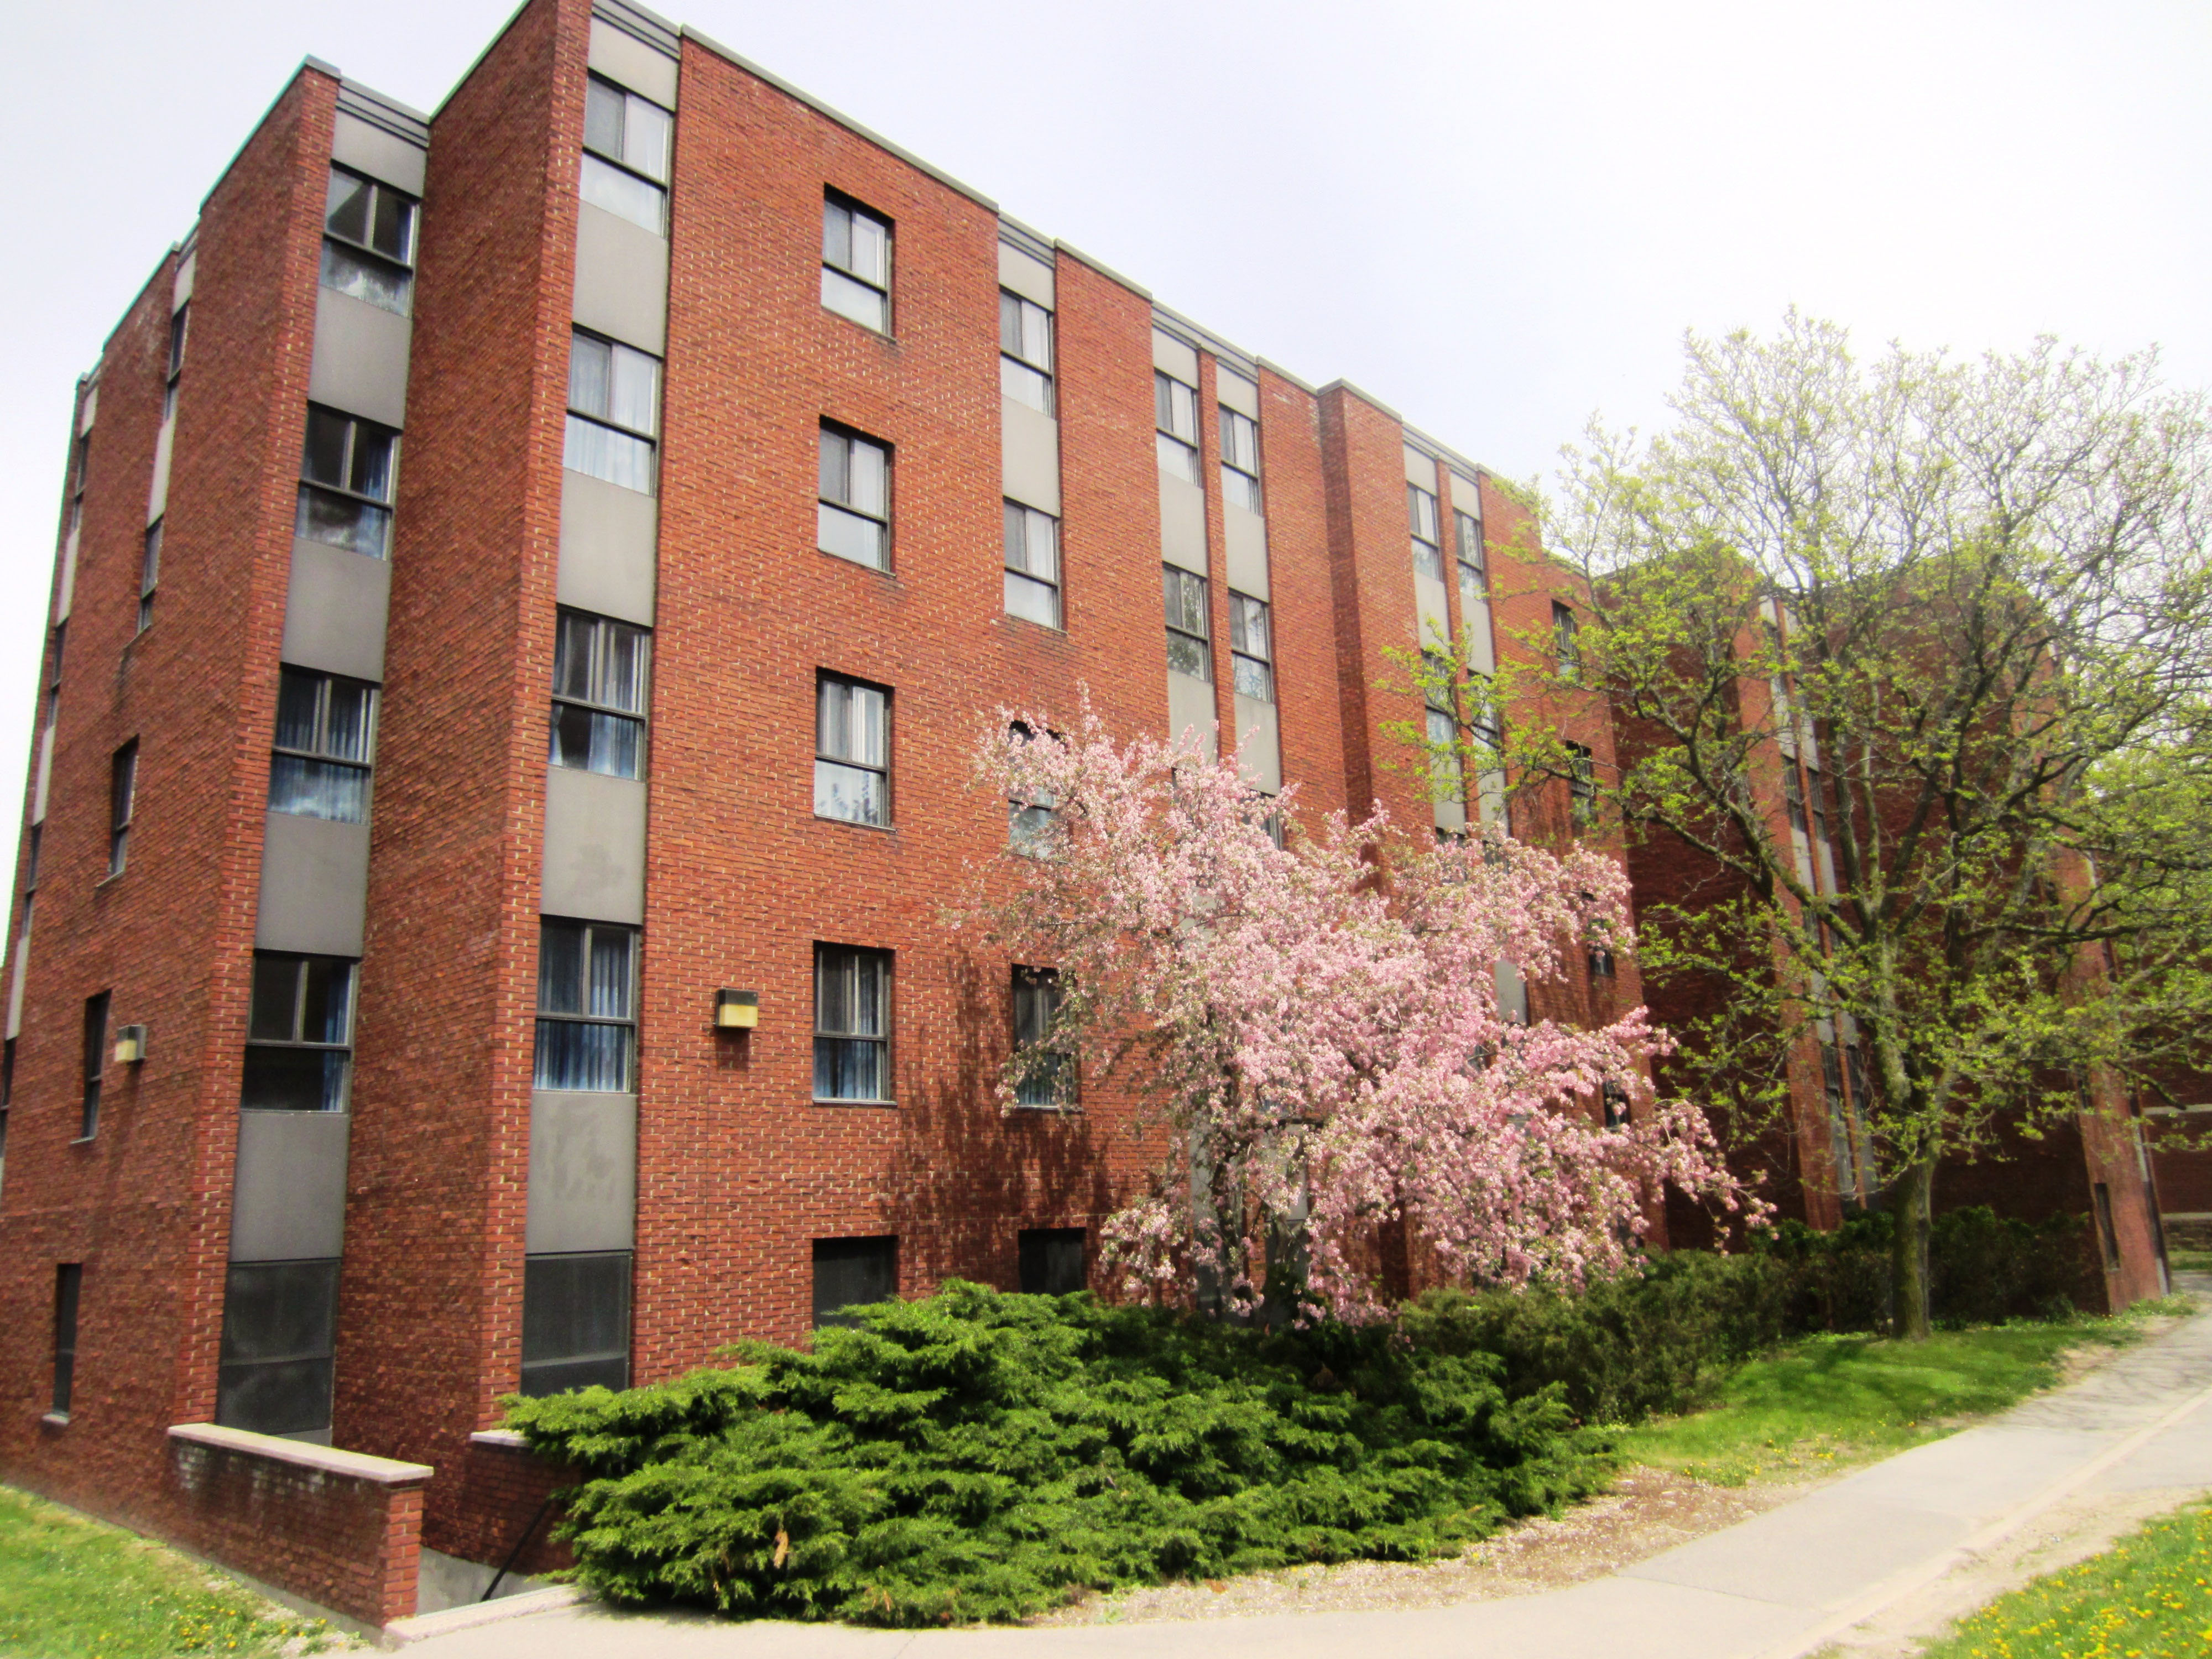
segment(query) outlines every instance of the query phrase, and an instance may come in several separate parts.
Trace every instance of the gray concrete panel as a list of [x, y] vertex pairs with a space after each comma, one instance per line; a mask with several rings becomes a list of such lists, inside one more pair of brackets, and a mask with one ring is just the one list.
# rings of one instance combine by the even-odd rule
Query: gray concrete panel
[[672, 110], [677, 106], [678, 83], [678, 62], [623, 30], [594, 16], [591, 24], [587, 61], [590, 70]]
[[1232, 589], [1264, 601], [1270, 599], [1266, 527], [1263, 517], [1233, 501], [1224, 501], [1224, 511], [1228, 586]]
[[1186, 732], [1190, 732], [1190, 749], [1209, 759], [1217, 756], [1216, 712], [1212, 684], [1170, 670], [1167, 673], [1170, 742], [1182, 744]]
[[310, 375], [309, 400], [397, 428], [404, 426], [411, 324], [408, 319], [325, 287], [318, 289], [314, 348]]
[[312, 540], [295, 538], [293, 550], [281, 659], [291, 665], [381, 683], [391, 573], [389, 562]]
[[1434, 495], [1437, 489], [1437, 469], [1432, 458], [1407, 444], [1403, 447], [1405, 471], [1407, 482], [1417, 484]]
[[1234, 696], [1237, 753], [1241, 775], [1255, 788], [1271, 795], [1280, 793], [1281, 775], [1278, 710], [1274, 702], [1239, 694]]
[[56, 622], [66, 621], [70, 615], [81, 533], [81, 529], [72, 529], [66, 538], [62, 554], [58, 587], [54, 612]]
[[1490, 606], [1486, 600], [1478, 599], [1470, 604], [1462, 599], [1462, 625], [1471, 634], [1470, 665], [1485, 675], [1495, 674], [1495, 663], [1493, 627]]
[[1217, 394], [1219, 404], [1257, 421], [1260, 414], [1256, 382], [1217, 362]]
[[255, 942], [257, 948], [355, 957], [362, 955], [369, 826], [272, 812], [266, 814]]
[[234, 1193], [230, 1258], [234, 1261], [302, 1261], [337, 1257], [342, 1251], [350, 1117], [342, 1112], [240, 1111]]
[[33, 786], [31, 822], [34, 824], [42, 823], [46, 815], [54, 742], [54, 726], [50, 721], [41, 731], [35, 779]]
[[1479, 486], [1474, 479], [1455, 470], [1447, 467], [1443, 471], [1443, 480], [1449, 491], [1449, 507], [1451, 512], [1464, 512], [1480, 520], [1481, 514]]
[[556, 587], [560, 604], [646, 626], [653, 624], [657, 562], [657, 501], [652, 496], [571, 471], [563, 472], [561, 546]]
[[1059, 428], [1057, 420], [1012, 398], [1001, 396], [1003, 494], [1007, 497], [1057, 518], [1060, 516]]
[[1152, 336], [1154, 367], [1194, 388], [1200, 385], [1197, 354], [1192, 347], [1156, 328]]
[[1417, 571], [1414, 574], [1414, 585], [1419, 627], [1419, 638], [1425, 649], [1447, 649], [1452, 641], [1447, 593], [1443, 581]]
[[166, 496], [171, 468], [174, 422], [167, 419], [162, 422], [158, 429], [145, 522], [149, 526], [163, 515], [166, 507]]
[[32, 931], [31, 923], [27, 919], [15, 942], [8, 1005], [5, 1036], [11, 1039], [20, 1036], [27, 970], [27, 958]]
[[646, 786], [641, 781], [612, 777], [567, 767], [548, 767], [542, 875], [542, 909], [546, 915], [635, 925], [642, 924], [646, 823]]
[[1198, 486], [1163, 471], [1159, 475], [1162, 531], [1162, 556], [1164, 562], [1205, 576], [1208, 573], [1204, 492]]
[[538, 1091], [532, 1093], [526, 1253], [530, 1255], [629, 1249], [634, 1244], [636, 1150], [636, 1099], [629, 1094]]
[[331, 157], [339, 163], [419, 198], [423, 194], [427, 161], [425, 149], [341, 109], [336, 113]]
[[669, 246], [666, 239], [586, 202], [579, 204], [573, 316], [577, 324], [658, 356], [665, 353]]
[[1054, 272], [1050, 266], [1001, 240], [999, 248], [1000, 285], [1050, 311], [1055, 307]]

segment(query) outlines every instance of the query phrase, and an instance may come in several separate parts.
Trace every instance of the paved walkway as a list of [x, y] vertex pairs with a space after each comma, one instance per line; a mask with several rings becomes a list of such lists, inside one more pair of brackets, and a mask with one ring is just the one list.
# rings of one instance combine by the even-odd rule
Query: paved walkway
[[[408, 1659], [1290, 1659], [1376, 1652], [1397, 1659], [1540, 1655], [1556, 1659], [1788, 1659], [1811, 1653], [2023, 1528], [2057, 1504], [2101, 1493], [2170, 1492], [2175, 1504], [2212, 1488], [2212, 1312], [2124, 1354], [2081, 1382], [2032, 1401], [1990, 1423], [1873, 1465], [1802, 1498], [1606, 1577], [1563, 1590], [1431, 1609], [1040, 1628], [891, 1632], [781, 1622], [730, 1623], [693, 1614], [618, 1614], [589, 1605], [542, 1606], [560, 1590], [514, 1598], [495, 1621], [434, 1634], [427, 1627]], [[2191, 1275], [2193, 1288], [2212, 1293], [2212, 1276]], [[420, 1625], [470, 1615], [459, 1608]]]

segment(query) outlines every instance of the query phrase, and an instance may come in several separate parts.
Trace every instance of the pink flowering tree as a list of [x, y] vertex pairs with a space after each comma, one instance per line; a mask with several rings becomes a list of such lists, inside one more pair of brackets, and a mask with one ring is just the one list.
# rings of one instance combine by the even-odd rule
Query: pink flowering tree
[[[1622, 1265], [1662, 1182], [1731, 1208], [1747, 1201], [1719, 1162], [1702, 1113], [1651, 1098], [1643, 1062], [1666, 1045], [1640, 1009], [1603, 1030], [1516, 1023], [1500, 1006], [1498, 964], [1510, 962], [1530, 982], [1558, 977], [1565, 949], [1630, 947], [1624, 877], [1615, 862], [1586, 851], [1559, 857], [1495, 833], [1443, 843], [1395, 834], [1382, 812], [1357, 825], [1338, 817], [1277, 842], [1267, 821], [1291, 800], [1254, 796], [1232, 761], [1208, 762], [1151, 738], [1115, 744], [1086, 702], [1073, 732], [1054, 735], [1048, 716], [1004, 713], [978, 752], [978, 773], [1014, 805], [1015, 843], [979, 919], [1018, 963], [1057, 969], [1060, 1000], [1047, 1028], [1016, 1048], [1001, 1088], [1009, 1104], [1065, 1076], [1071, 1059], [1122, 1079], [1172, 1131], [1176, 1154], [1103, 1231], [1107, 1258], [1128, 1292], [1267, 1316], [1376, 1318], [1387, 1314], [1374, 1266], [1379, 1228], [1395, 1223], [1452, 1276], [1520, 1285], [1534, 1279], [1571, 1285]], [[1607, 1127], [1605, 1100], [1638, 1105]]]

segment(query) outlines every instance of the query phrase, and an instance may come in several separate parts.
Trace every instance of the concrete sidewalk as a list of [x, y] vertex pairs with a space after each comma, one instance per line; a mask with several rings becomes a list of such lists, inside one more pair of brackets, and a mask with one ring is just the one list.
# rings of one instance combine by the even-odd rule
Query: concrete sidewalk
[[[1597, 1580], [1553, 1592], [1430, 1609], [1041, 1628], [895, 1632], [777, 1622], [731, 1623], [698, 1615], [615, 1613], [589, 1604], [546, 1605], [562, 1591], [516, 1598], [494, 1622], [438, 1632], [437, 1622], [470, 1617], [469, 1609], [411, 1622], [410, 1659], [1131, 1659], [1139, 1655], [1273, 1659], [1385, 1650], [1394, 1659], [1538, 1654], [1554, 1659], [1789, 1659], [1814, 1651], [1998, 1544], [2057, 1505], [2100, 1493], [2170, 1493], [2176, 1505], [2212, 1488], [2212, 1312], [2122, 1355], [2081, 1382], [2032, 1401], [1990, 1423], [1871, 1466], [1806, 1497]], [[2212, 1277], [2191, 1275], [2199, 1291], [2212, 1292]]]

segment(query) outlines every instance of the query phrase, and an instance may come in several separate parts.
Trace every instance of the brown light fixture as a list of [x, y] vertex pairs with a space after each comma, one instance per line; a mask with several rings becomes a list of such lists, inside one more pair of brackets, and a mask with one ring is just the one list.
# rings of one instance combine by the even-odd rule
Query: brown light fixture
[[759, 995], [758, 991], [721, 989], [715, 994], [714, 1025], [720, 1030], [750, 1030], [758, 1026]]

